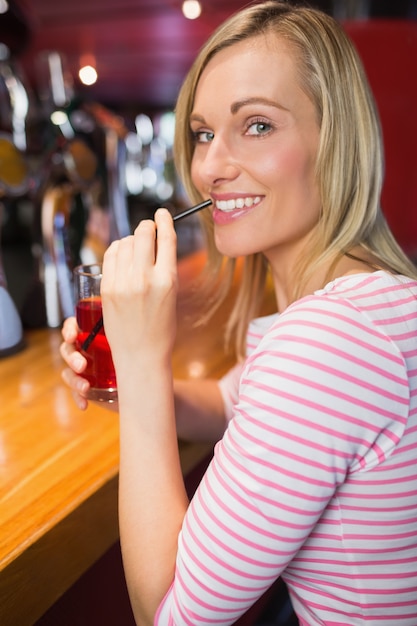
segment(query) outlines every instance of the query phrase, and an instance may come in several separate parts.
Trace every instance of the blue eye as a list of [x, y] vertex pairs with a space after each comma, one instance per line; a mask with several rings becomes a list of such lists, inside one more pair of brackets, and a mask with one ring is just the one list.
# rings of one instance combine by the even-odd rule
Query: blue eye
[[247, 134], [256, 136], [263, 135], [267, 134], [272, 129], [272, 125], [265, 121], [261, 120], [256, 120], [258, 121], [253, 122], [248, 125]]
[[194, 141], [197, 143], [207, 143], [211, 142], [214, 138], [214, 133], [210, 131], [197, 131], [192, 133]]

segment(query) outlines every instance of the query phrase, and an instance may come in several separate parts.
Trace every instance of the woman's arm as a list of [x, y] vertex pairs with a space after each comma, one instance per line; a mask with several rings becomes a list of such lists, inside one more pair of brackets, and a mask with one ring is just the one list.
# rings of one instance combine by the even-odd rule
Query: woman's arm
[[[173, 581], [179, 533], [188, 504], [179, 458], [175, 417], [172, 366], [172, 352], [175, 340], [177, 284], [176, 261], [176, 237], [171, 215], [166, 211], [156, 211], [155, 222], [143, 219], [132, 236], [112, 243], [106, 252], [103, 265], [102, 296], [104, 324], [117, 374], [120, 424], [119, 521], [124, 567], [133, 610], [138, 624], [151, 625], [158, 607]], [[156, 228], [159, 233], [156, 246]]]

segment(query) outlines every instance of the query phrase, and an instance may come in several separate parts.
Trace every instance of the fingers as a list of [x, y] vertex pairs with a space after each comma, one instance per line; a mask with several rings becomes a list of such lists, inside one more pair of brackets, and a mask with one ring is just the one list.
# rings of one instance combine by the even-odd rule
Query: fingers
[[64, 340], [61, 344], [60, 349], [60, 353], [64, 361], [69, 367], [64, 369], [61, 374], [62, 379], [69, 388], [71, 392], [77, 407], [82, 410], [86, 410], [88, 403], [87, 399], [84, 397], [89, 388], [89, 384], [87, 380], [80, 376], [87, 366], [87, 362], [81, 353], [76, 350], [75, 345], [78, 329], [77, 323], [75, 317], [70, 317], [65, 320], [62, 329], [62, 335]]
[[101, 291], [103, 296], [103, 292], [121, 291], [124, 283], [129, 277], [131, 266], [133, 240], [133, 236], [131, 235], [119, 240], [113, 241], [105, 252], [103, 260], [103, 275], [101, 283]]
[[[139, 349], [143, 352], [146, 346], [155, 345], [156, 337], [162, 350], [167, 350], [171, 345], [172, 328], [175, 328], [174, 314], [175, 310], [177, 278], [176, 249], [176, 237], [171, 214], [165, 209], [159, 209], [155, 214], [155, 220], [142, 220], [135, 230], [133, 235], [112, 243], [104, 255], [103, 274], [101, 289], [105, 333], [109, 342], [116, 367], [121, 363], [125, 364], [129, 354], [134, 358]], [[169, 331], [161, 332], [162, 317], [164, 321], [164, 327]]]
[[69, 343], [74, 343], [77, 337], [78, 329], [77, 323], [75, 317], [71, 316], [73, 317], [66, 318], [63, 324], [62, 331], [63, 340]]
[[84, 395], [88, 392], [89, 386], [88, 381], [81, 377], [75, 374], [74, 370], [67, 368], [62, 371], [61, 375], [62, 379], [65, 383], [70, 389], [75, 402], [78, 408], [82, 410], [86, 410], [88, 406], [88, 401]]
[[60, 346], [60, 353], [65, 362], [77, 373], [82, 373], [88, 363], [81, 353], [76, 350], [75, 343], [78, 332], [78, 326], [75, 317], [69, 317], [64, 322], [61, 333], [64, 340]]
[[163, 267], [172, 269], [176, 268], [177, 248], [177, 239], [172, 217], [168, 210], [164, 209], [158, 209], [155, 214], [155, 222], [157, 227], [158, 237], [158, 252], [156, 262]]
[[135, 229], [133, 242], [134, 244], [133, 251], [136, 264], [137, 263], [141, 266], [154, 265], [156, 254], [157, 230], [157, 225], [155, 221], [151, 220], [142, 220]]
[[62, 357], [69, 367], [77, 373], [80, 374], [86, 369], [87, 362], [84, 356], [79, 352], [75, 349], [74, 344], [70, 344], [64, 341], [60, 346], [60, 353]]
[[135, 268], [141, 268], [145, 271], [151, 269], [160, 270], [160, 274], [166, 277], [175, 272], [176, 274], [177, 239], [172, 217], [170, 213], [167, 209], [161, 208], [156, 211], [154, 221], [148, 220], [143, 220], [137, 227], [134, 234], [133, 253], [133, 261]]
[[103, 261], [103, 269], [102, 292], [117, 291], [123, 291], [123, 285], [130, 279], [135, 285], [140, 278], [140, 271], [145, 271], [156, 265], [168, 269], [176, 267], [176, 236], [171, 215], [167, 209], [161, 208], [156, 211], [154, 220], [146, 219], [141, 221], [135, 229], [134, 234], [111, 243], [105, 253]]

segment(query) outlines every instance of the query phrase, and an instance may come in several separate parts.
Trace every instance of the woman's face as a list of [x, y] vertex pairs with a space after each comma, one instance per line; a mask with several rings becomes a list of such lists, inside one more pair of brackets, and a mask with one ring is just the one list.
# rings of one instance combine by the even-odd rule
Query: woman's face
[[236, 44], [220, 52], [209, 62], [200, 79], [196, 92], [190, 123], [195, 142], [191, 173], [194, 184], [203, 196], [212, 198], [215, 241], [220, 252], [231, 257], [263, 252], [272, 264], [284, 261], [290, 263], [301, 249], [306, 238], [317, 223], [320, 211], [320, 198], [315, 176], [315, 166], [319, 135], [319, 129], [314, 106], [298, 84], [296, 65], [290, 50], [282, 41], [271, 35], [261, 35]]

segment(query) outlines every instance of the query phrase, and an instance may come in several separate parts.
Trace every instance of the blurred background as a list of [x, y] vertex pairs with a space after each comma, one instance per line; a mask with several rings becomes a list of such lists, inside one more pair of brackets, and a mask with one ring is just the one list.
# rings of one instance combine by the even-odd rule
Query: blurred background
[[[156, 207], [163, 205], [176, 212], [188, 204], [172, 163], [172, 143], [175, 120], [174, 108], [179, 87], [199, 48], [219, 23], [247, 3], [240, 0], [25, 0], [0, 0], [0, 286], [8, 291], [24, 327], [59, 326], [72, 307], [70, 269], [77, 262], [99, 259], [110, 240], [128, 234], [141, 218], [152, 216]], [[398, 240], [411, 256], [417, 257], [417, 130], [415, 113], [417, 104], [417, 1], [410, 0], [325, 0], [309, 2], [340, 19], [357, 45], [376, 96], [382, 120], [386, 152], [387, 175], [384, 190], [384, 210]], [[202, 245], [197, 217], [179, 223], [179, 255]]]

